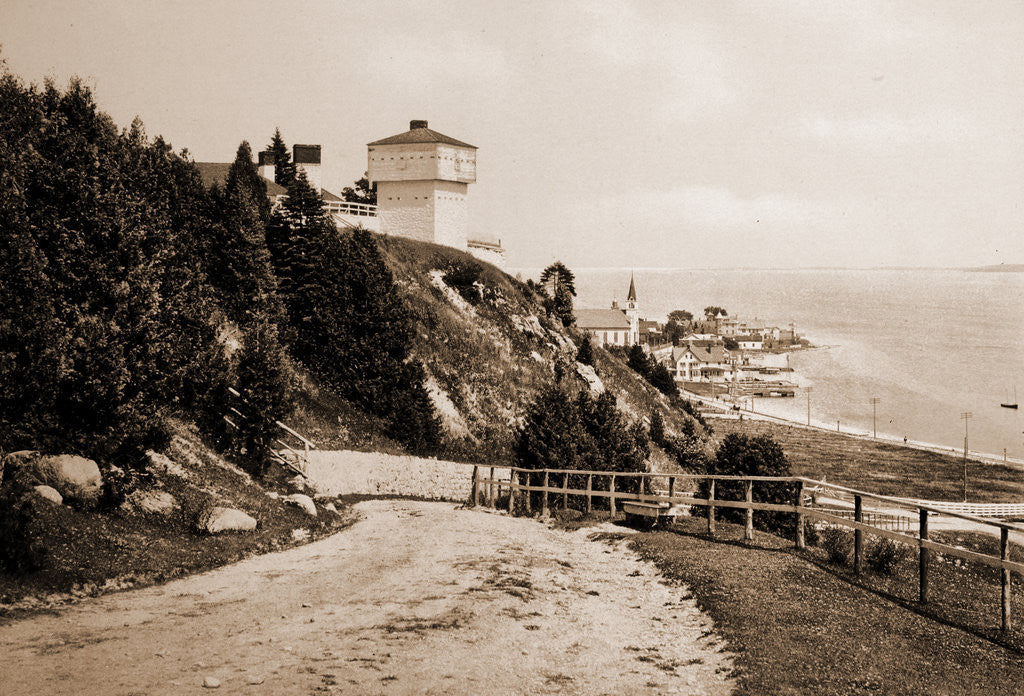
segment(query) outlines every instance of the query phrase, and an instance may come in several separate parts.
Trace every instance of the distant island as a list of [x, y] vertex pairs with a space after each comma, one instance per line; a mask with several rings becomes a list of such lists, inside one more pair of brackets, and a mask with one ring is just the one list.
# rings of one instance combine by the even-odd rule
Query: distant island
[[972, 267], [963, 269], [969, 272], [1003, 272], [1007, 273], [1014, 272], [1024, 272], [1024, 264], [996, 264], [977, 267]]

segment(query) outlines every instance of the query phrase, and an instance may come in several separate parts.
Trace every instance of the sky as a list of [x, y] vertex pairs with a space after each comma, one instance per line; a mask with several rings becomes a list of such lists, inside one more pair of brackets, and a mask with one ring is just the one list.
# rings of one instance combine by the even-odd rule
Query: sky
[[0, 5], [0, 53], [11, 71], [29, 83], [51, 78], [62, 85], [75, 74], [93, 88], [99, 106], [124, 127], [139, 115], [150, 136], [160, 135], [198, 161], [231, 161], [241, 139], [261, 150], [278, 126], [287, 142], [323, 144], [324, 187], [337, 192], [366, 171], [366, 143], [405, 131], [413, 118], [478, 147], [478, 181], [469, 188], [471, 236], [502, 240], [510, 267], [540, 267], [558, 258], [570, 266], [642, 268], [960, 266], [1024, 262], [1024, 3], [1019, 0], [944, 2], [939, 0], [633, 1], [299, 2], [3, 1]]

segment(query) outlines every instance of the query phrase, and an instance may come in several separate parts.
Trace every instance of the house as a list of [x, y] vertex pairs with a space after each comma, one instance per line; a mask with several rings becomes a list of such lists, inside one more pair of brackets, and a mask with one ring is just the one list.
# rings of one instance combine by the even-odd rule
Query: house
[[759, 334], [750, 334], [746, 335], [739, 335], [735, 337], [736, 342], [741, 350], [755, 350], [759, 351], [763, 349], [764, 338]]
[[632, 274], [625, 307], [620, 307], [617, 301], [613, 301], [610, 309], [574, 309], [577, 327], [590, 333], [601, 347], [610, 345], [629, 346], [641, 343], [639, 309], [634, 279]]
[[719, 381], [730, 378], [733, 370], [729, 353], [722, 345], [713, 345], [705, 347], [691, 344], [672, 348], [670, 369], [677, 381]]

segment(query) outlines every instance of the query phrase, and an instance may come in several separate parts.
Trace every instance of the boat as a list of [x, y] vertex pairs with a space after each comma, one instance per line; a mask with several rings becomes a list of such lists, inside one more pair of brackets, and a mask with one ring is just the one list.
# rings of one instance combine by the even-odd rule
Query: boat
[[1018, 404], [1016, 394], [1016, 389], [1014, 386], [1014, 396], [1012, 401], [1004, 402], [999, 405], [1004, 408], [1014, 409], [1014, 410], [1018, 409]]

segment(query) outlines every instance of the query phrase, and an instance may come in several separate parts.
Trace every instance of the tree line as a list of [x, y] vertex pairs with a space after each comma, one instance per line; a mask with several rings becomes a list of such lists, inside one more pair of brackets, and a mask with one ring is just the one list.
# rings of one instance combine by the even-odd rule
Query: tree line
[[[275, 432], [273, 423], [290, 413], [295, 363], [305, 367], [333, 391], [387, 422], [390, 435], [413, 451], [426, 452], [436, 448], [441, 432], [424, 386], [424, 368], [406, 352], [413, 323], [371, 232], [339, 233], [303, 173], [287, 162], [283, 140], [276, 131], [269, 149], [280, 149], [277, 172], [289, 188], [285, 204], [272, 210], [247, 142], [240, 145], [225, 182], [207, 190], [187, 151], [176, 152], [160, 137], [149, 139], [139, 119], [121, 131], [97, 106], [90, 90], [75, 79], [63, 90], [53, 84], [27, 85], [0, 65], [0, 388], [0, 451], [29, 448], [83, 454], [106, 465], [143, 466], [142, 451], [166, 445], [174, 418], [197, 422], [201, 430], [262, 468]], [[242, 391], [247, 417], [240, 433], [226, 431], [227, 388], [233, 386]], [[232, 326], [242, 338], [237, 351], [226, 338]]]

